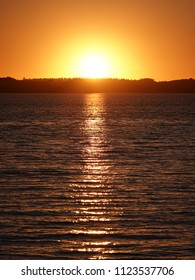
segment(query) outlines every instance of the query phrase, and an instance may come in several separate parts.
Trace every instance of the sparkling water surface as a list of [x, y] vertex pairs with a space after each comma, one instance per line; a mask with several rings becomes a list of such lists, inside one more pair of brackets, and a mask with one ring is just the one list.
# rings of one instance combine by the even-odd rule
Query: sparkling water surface
[[76, 94], [61, 94], [57, 93], [43, 94], [0, 94], [0, 259], [194, 259], [195, 255], [195, 112], [195, 94], [110, 94], [106, 93]]

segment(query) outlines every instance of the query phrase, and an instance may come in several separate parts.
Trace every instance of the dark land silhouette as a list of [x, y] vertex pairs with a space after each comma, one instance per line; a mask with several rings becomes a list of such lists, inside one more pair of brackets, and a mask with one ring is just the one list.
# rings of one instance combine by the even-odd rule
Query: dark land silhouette
[[47, 79], [46, 78], [40, 79], [27, 79], [19, 80], [9, 77], [4, 78], [0, 78], [0, 93], [43, 93], [58, 92], [67, 93], [82, 92], [87, 93], [98, 92], [121, 93], [175, 93], [195, 93], [195, 80], [191, 78], [192, 79], [187, 79], [168, 81], [162, 81], [156, 82], [155, 80], [147, 78], [138, 80], [116, 79], [99, 79], [77, 78], [65, 78], [53, 79], [55, 78]]

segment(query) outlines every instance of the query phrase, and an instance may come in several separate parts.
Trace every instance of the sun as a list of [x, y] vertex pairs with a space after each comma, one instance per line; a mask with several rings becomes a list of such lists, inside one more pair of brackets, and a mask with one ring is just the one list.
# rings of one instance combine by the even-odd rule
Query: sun
[[81, 70], [82, 72], [82, 76], [86, 78], [104, 78], [107, 76], [108, 72], [108, 64], [106, 60], [103, 56], [96, 54], [92, 54], [94, 55], [90, 55], [83, 59], [82, 64]]

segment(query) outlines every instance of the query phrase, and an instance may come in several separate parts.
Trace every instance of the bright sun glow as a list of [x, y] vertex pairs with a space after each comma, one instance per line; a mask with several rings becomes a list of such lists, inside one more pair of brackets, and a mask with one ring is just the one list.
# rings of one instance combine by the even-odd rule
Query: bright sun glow
[[90, 55], [83, 60], [82, 65], [82, 73], [84, 77], [89, 78], [105, 78], [108, 74], [108, 64], [105, 58], [99, 55]]

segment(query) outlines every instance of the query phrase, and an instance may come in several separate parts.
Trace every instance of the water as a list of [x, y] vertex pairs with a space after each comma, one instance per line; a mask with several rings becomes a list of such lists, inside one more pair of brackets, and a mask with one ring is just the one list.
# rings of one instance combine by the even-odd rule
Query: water
[[195, 171], [194, 167], [195, 151], [195, 94], [107, 94], [96, 93], [92, 94], [1, 94], [0, 99], [0, 259], [194, 259], [195, 255], [194, 237], [195, 227]]

